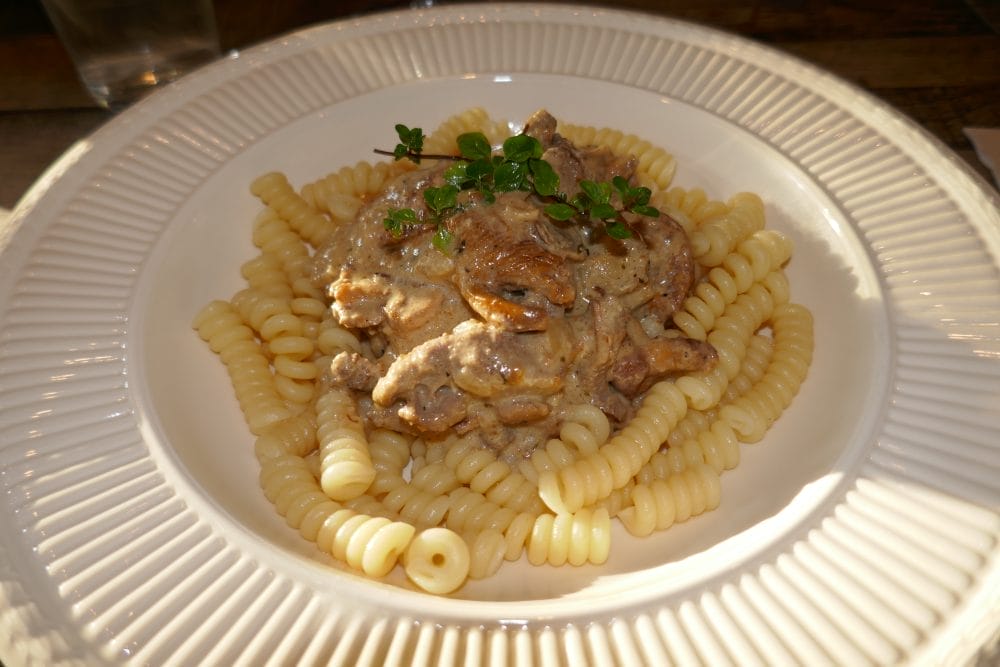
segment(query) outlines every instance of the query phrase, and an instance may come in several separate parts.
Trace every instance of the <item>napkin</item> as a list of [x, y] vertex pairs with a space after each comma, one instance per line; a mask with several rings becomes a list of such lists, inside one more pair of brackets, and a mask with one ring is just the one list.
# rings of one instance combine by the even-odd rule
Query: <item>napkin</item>
[[995, 185], [1000, 189], [1000, 128], [964, 128], [964, 133], [970, 141], [979, 159], [992, 172]]

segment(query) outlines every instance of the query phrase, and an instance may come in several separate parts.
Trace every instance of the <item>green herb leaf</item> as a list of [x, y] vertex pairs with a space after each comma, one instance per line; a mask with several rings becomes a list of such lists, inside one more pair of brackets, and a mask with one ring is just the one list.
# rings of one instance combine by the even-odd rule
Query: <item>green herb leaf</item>
[[579, 185], [581, 189], [594, 204], [606, 204], [610, 202], [612, 187], [610, 183], [604, 182], [599, 183], [588, 180], [581, 180]]
[[631, 212], [641, 215], [654, 218], [659, 217], [660, 211], [656, 208], [651, 206], [645, 205], [638, 205], [631, 208]]
[[430, 209], [439, 215], [446, 209], [455, 207], [457, 203], [457, 196], [459, 189], [450, 183], [440, 187], [432, 187], [424, 189], [423, 196], [425, 201]]
[[466, 164], [466, 172], [468, 179], [474, 182], [478, 183], [492, 177], [494, 166], [492, 161], [487, 159], [480, 159]]
[[590, 215], [593, 219], [600, 220], [612, 220], [618, 218], [618, 211], [609, 203], [599, 203], [590, 208]]
[[539, 159], [542, 155], [542, 145], [536, 138], [527, 135], [521, 134], [510, 137], [503, 142], [503, 152], [506, 160], [521, 163], [525, 162], [530, 159]]
[[420, 223], [414, 210], [409, 208], [403, 209], [388, 209], [387, 216], [383, 221], [383, 227], [395, 236], [398, 237], [402, 235], [404, 227]]
[[439, 225], [432, 239], [433, 246], [442, 253], [446, 253], [450, 250], [454, 237], [454, 235], [443, 226]]
[[420, 159], [420, 154], [423, 148], [424, 136], [421, 128], [409, 128], [401, 123], [394, 126], [401, 143], [396, 145], [393, 152], [394, 158], [398, 160], [408, 156], [412, 158], [415, 162], [419, 163]]
[[592, 203], [585, 193], [579, 191], [573, 198], [568, 201], [568, 204], [574, 207], [579, 214], [586, 214]]
[[528, 159], [528, 165], [533, 178], [533, 183], [535, 191], [541, 196], [556, 196], [559, 186], [559, 177], [549, 162], [539, 159]]
[[459, 189], [464, 189], [470, 178], [467, 172], [468, 162], [456, 162], [445, 170], [443, 174], [445, 181]]
[[545, 214], [554, 220], [563, 221], [569, 220], [577, 214], [577, 210], [572, 206], [566, 203], [560, 202], [547, 205], [544, 209]]
[[511, 162], [502, 162], [495, 170], [493, 175], [494, 183], [494, 187], [497, 192], [507, 192], [527, 189], [527, 166], [522, 162]]
[[617, 190], [624, 202], [631, 188], [630, 187], [627, 180], [621, 176], [614, 176], [612, 179], [612, 185]]
[[620, 240], [630, 238], [632, 235], [628, 227], [623, 222], [616, 220], [606, 224], [605, 228], [609, 236]]
[[645, 187], [638, 187], [630, 190], [631, 200], [629, 208], [633, 211], [636, 206], [644, 206], [648, 203], [652, 193], [650, 189]]
[[461, 155], [470, 160], [478, 160], [491, 157], [492, 149], [488, 140], [485, 135], [479, 132], [473, 132], [460, 134], [457, 139], [457, 144]]
[[649, 188], [630, 186], [628, 180], [621, 176], [614, 176], [610, 182], [579, 181], [580, 191], [569, 199], [559, 193], [560, 179], [553, 166], [542, 158], [544, 148], [537, 139], [523, 134], [511, 137], [504, 141], [501, 154], [494, 155], [488, 139], [482, 132], [463, 133], [456, 139], [461, 158], [445, 155], [421, 156], [424, 139], [422, 130], [398, 124], [394, 127], [400, 140], [392, 153], [397, 160], [407, 156], [418, 163], [422, 157], [459, 160], [443, 171], [445, 185], [425, 189], [422, 195], [431, 214], [420, 220], [412, 209], [389, 209], [383, 222], [385, 228], [398, 237], [408, 226], [428, 223], [437, 226], [431, 243], [444, 253], [453, 245], [453, 235], [441, 224], [458, 206], [458, 193], [468, 190], [476, 190], [486, 205], [494, 204], [497, 192], [532, 191], [547, 202], [544, 213], [554, 220], [563, 221], [578, 219], [604, 222], [605, 231], [613, 238], [624, 239], [633, 235], [621, 215], [622, 211], [653, 217], [660, 216], [659, 210], [648, 204], [652, 194]]

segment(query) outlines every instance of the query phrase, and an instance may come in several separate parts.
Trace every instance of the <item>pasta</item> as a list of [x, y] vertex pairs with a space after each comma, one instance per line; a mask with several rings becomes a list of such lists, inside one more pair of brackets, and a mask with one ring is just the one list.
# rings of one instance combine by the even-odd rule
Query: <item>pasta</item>
[[[628, 340], [688, 341], [712, 352], [714, 363], [653, 378], [637, 391], [625, 419], [610, 416], [608, 407], [584, 396], [562, 405], [549, 435], [525, 452], [486, 447], [476, 429], [419, 432], [371, 421], [372, 400], [356, 387], [371, 385], [367, 375], [390, 343], [372, 332], [364, 314], [337, 308], [363, 283], [366, 298], [411, 327], [434, 327], [425, 314], [451, 306], [417, 286], [392, 299], [378, 276], [348, 285], [332, 282], [327, 291], [314, 279], [325, 245], [384, 189], [422, 168], [408, 159], [350, 165], [295, 190], [282, 173], [259, 176], [249, 187], [263, 205], [250, 230], [259, 254], [239, 267], [247, 286], [227, 300], [213, 300], [196, 315], [192, 326], [224, 364], [254, 442], [261, 490], [286, 522], [330, 557], [369, 577], [383, 578], [399, 567], [416, 588], [433, 594], [450, 595], [468, 580], [493, 576], [505, 562], [524, 558], [534, 566], [601, 564], [609, 559], [613, 521], [640, 538], [712, 510], [721, 503], [721, 476], [739, 465], [741, 443], [758, 442], [798, 393], [813, 359], [813, 322], [809, 309], [793, 302], [784, 268], [793, 253], [790, 239], [766, 226], [764, 200], [746, 191], [722, 200], [671, 184], [678, 164], [669, 152], [633, 135], [612, 129], [560, 124], [562, 136], [578, 145], [603, 147], [616, 156], [634, 158], [634, 182], [649, 189], [649, 203], [670, 216], [689, 240], [695, 278], [666, 323], [656, 324], [655, 287], [640, 288], [620, 300], [621, 307], [647, 314], [631, 324]], [[483, 109], [471, 109], [452, 116], [425, 139], [425, 153], [453, 153], [460, 135], [480, 131], [495, 146], [511, 135], [505, 122], [492, 120]], [[448, 378], [455, 388], [477, 397], [491, 397], [498, 379], [465, 366]], [[420, 270], [446, 280], [454, 260], [444, 252], [421, 256]], [[547, 420], [548, 409], [524, 400], [505, 405], [503, 415]], [[614, 354], [623, 341], [608, 334], [594, 354]], [[594, 302], [594, 326], [617, 305]], [[428, 403], [449, 400], [440, 390], [422, 397]], [[567, 311], [589, 307], [567, 298]], [[630, 270], [605, 263], [601, 271]]]

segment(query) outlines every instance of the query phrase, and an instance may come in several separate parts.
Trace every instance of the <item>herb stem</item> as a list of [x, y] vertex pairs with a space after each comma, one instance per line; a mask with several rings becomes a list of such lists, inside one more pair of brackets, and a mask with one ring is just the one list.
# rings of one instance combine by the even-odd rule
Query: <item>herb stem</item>
[[[458, 161], [468, 159], [458, 155], [435, 154], [419, 153], [409, 151], [401, 156], [412, 159], [418, 158], [421, 159]], [[373, 149], [373, 152], [380, 155], [391, 156], [395, 157], [397, 154], [392, 151], [381, 149]]]

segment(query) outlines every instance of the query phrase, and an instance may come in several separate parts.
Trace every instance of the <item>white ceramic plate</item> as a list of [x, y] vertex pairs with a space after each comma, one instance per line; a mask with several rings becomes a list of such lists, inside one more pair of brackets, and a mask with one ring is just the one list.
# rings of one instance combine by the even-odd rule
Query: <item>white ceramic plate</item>
[[[761, 46], [689, 24], [593, 8], [477, 5], [362, 18], [296, 33], [202, 70], [130, 109], [60, 160], [24, 201], [0, 236], [0, 535], [0, 656], [7, 664], [68, 662], [343, 664], [844, 664], [965, 661], [990, 648], [1000, 624], [1000, 270], [1000, 217], [995, 196], [952, 155], [897, 113], [822, 71]], [[717, 199], [750, 189], [766, 199], [769, 224], [794, 238], [793, 298], [814, 310], [817, 328], [815, 363], [799, 397], [762, 443], [744, 447], [741, 465], [725, 475], [720, 509], [642, 541], [616, 531], [611, 560], [604, 566], [560, 569], [508, 563], [492, 580], [470, 583], [448, 600], [415, 593], [398, 573], [374, 583], [337, 568], [286, 526], [259, 492], [251, 444], [222, 367], [188, 326], [201, 304], [239, 289], [238, 265], [253, 254], [248, 227], [258, 206], [247, 190], [252, 177], [277, 168], [299, 186], [392, 142], [394, 122], [432, 128], [448, 115], [473, 105], [516, 124], [539, 106], [570, 122], [619, 128], [665, 146], [679, 158], [678, 185], [703, 188]]]

